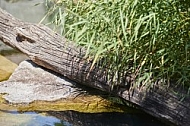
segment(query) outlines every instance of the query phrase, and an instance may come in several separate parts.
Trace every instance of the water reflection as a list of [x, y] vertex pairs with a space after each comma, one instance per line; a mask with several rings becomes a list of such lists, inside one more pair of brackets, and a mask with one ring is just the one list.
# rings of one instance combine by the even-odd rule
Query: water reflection
[[71, 126], [71, 124], [69, 124], [69, 123], [65, 121], [61, 121], [61, 120], [55, 117], [51, 116], [47, 116], [42, 113], [28, 112], [23, 113], [19, 113], [16, 111], [0, 111], [0, 125], [3, 126], [57, 126], [55, 125], [64, 126]]
[[66, 111], [62, 112], [47, 112], [48, 114], [56, 117], [60, 119], [60, 120], [64, 120], [70, 123], [74, 126], [163, 126], [165, 125], [154, 118], [144, 113], [132, 114], [115, 112], [109, 113], [84, 113], [73, 111]]
[[42, 3], [46, 0], [16, 0], [18, 1], [13, 0], [9, 0], [9, 2], [6, 1], [8, 0], [0, 0], [0, 7], [10, 13], [15, 17], [21, 20], [32, 23], [39, 23], [43, 17], [44, 17], [46, 12], [45, 7], [46, 6]]
[[30, 112], [19, 113], [16, 111], [0, 111], [0, 125], [3, 126], [164, 126], [164, 124], [158, 121], [154, 118], [146, 114], [142, 113], [137, 114], [117, 113], [118, 112], [112, 113], [95, 113], [97, 114], [91, 113], [82, 113], [74, 111], [67, 111], [59, 112], [51, 111], [46, 113], [42, 113]]

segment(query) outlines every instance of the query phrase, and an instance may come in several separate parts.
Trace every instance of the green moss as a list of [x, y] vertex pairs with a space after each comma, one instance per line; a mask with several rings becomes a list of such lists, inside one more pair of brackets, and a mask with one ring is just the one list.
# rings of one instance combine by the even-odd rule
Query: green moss
[[7, 80], [10, 76], [17, 66], [16, 64], [10, 61], [4, 57], [0, 55], [0, 62], [1, 60], [0, 65], [0, 81]]
[[0, 82], [6, 80], [10, 77], [11, 73], [5, 71], [0, 69]]
[[134, 113], [133, 109], [128, 107], [113, 103], [107, 100], [97, 96], [89, 96], [81, 97], [66, 99], [62, 99], [55, 101], [35, 101], [31, 103], [27, 104], [10, 104], [2, 97], [7, 94], [1, 94], [0, 97], [0, 109], [3, 110], [16, 110], [20, 112], [35, 111], [65, 111], [70, 110], [87, 113], [92, 113], [111, 112], [123, 112]]
[[109, 112], [123, 112], [125, 111], [123, 107], [120, 107], [116, 104], [114, 104], [107, 100], [100, 97], [94, 96], [86, 96], [84, 97], [78, 97], [74, 99], [67, 99], [50, 102], [44, 101], [36, 101], [29, 104], [28, 105], [24, 105], [18, 106], [18, 110], [21, 111], [61, 111], [72, 110], [80, 112], [91, 113]]

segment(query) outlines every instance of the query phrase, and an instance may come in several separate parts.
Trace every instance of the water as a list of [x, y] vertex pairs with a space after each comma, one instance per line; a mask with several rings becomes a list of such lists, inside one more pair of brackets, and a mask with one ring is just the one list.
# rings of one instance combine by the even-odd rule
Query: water
[[[6, 2], [9, 1], [15, 1], [13, 0], [0, 0], [0, 7], [10, 13], [17, 18], [18, 18], [24, 21], [34, 23], [39, 23], [44, 16], [45, 14], [45, 7], [43, 3], [43, 0], [17, 0], [17, 2]], [[36, 5], [37, 4], [39, 5]]]
[[[18, 111], [8, 110], [0, 110], [0, 126], [118, 126], [116, 125], [123, 126], [161, 126], [165, 125], [163, 124], [154, 118], [140, 111], [139, 112], [129, 113], [99, 113], [95, 114], [89, 113], [84, 113], [72, 111], [56, 112], [57, 111], [39, 112], [29, 112], [19, 113]], [[44, 17], [45, 13], [45, 8], [44, 4], [40, 4], [36, 6], [35, 5], [44, 1], [40, 0], [0, 0], [0, 7], [10, 13], [14, 16], [24, 21], [35, 23], [38, 23]], [[23, 54], [16, 52], [11, 48], [4, 45], [0, 41], [0, 53], [4, 55], [9, 59], [17, 64], [26, 59], [28, 57]], [[6, 2], [8, 1], [13, 1], [11, 2]]]
[[41, 113], [31, 112], [18, 113], [17, 111], [0, 111], [0, 125], [3, 126], [51, 126], [58, 125], [71, 126], [71, 124], [65, 121], [61, 121], [61, 120], [55, 117], [48, 115], [50, 116], [45, 115], [45, 113]]
[[165, 125], [161, 123], [152, 117], [144, 113], [133, 114], [121, 113], [116, 113], [118, 112], [112, 113], [95, 113], [97, 114], [89, 113], [82, 113], [73, 111], [55, 112], [50, 111], [45, 113], [39, 112], [29, 112], [19, 113], [16, 111], [0, 111], [0, 125], [3, 126], [163, 126]]

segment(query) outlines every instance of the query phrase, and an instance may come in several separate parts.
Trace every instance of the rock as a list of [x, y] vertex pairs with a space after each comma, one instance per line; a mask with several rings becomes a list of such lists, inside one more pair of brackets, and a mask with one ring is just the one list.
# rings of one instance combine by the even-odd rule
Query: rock
[[19, 64], [23, 61], [28, 59], [28, 58], [25, 54], [21, 53], [12, 53], [14, 54], [4, 55], [4, 57], [5, 57], [13, 62], [17, 64]]
[[17, 66], [17, 65], [4, 57], [0, 55], [0, 81], [2, 81], [8, 79], [9, 77], [15, 69]]
[[23, 61], [29, 58], [24, 54], [15, 49], [11, 48], [11, 47], [6, 45], [0, 41], [0, 55], [1, 55], [9, 60], [10, 60], [15, 63], [18, 64]]
[[0, 53], [2, 51], [13, 50], [13, 48], [9, 47], [11, 46], [5, 45], [1, 40], [0, 43]]
[[[78, 87], [76, 83], [71, 81], [56, 73], [50, 71], [44, 68], [42, 68], [32, 62], [33, 61], [28, 61], [30, 60], [21, 62], [15, 71], [10, 77], [8, 81], [0, 82], [0, 92], [3, 98], [10, 103], [14, 104], [21, 105], [16, 107], [18, 111], [35, 111], [33, 110], [47, 111], [51, 110], [54, 111], [73, 110], [83, 112], [110, 112], [115, 111], [119, 112], [123, 111], [123, 109], [113, 104], [109, 101], [97, 95], [91, 95], [86, 93], [86, 91]], [[4, 104], [3, 103], [2, 99], [0, 104]], [[99, 94], [96, 90], [92, 89]], [[5, 104], [4, 107], [5, 109]]]
[[0, 83], [0, 91], [1, 93], [5, 93], [9, 94], [4, 96], [5, 99], [12, 103], [29, 103], [36, 100], [42, 100], [53, 101], [62, 98], [67, 98], [71, 96], [72, 93], [74, 98], [75, 96], [76, 98], [77, 93], [76, 93], [78, 89], [74, 87], [75, 83], [74, 82], [70, 82], [66, 79], [61, 77], [55, 73], [51, 73], [46, 70], [39, 67], [35, 64], [30, 61], [23, 61], [11, 76], [8, 81]]

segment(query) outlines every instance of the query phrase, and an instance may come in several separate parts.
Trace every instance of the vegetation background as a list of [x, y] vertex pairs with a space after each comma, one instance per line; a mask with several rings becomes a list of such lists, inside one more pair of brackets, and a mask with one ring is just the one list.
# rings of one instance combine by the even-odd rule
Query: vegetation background
[[107, 69], [112, 81], [112, 85], [117, 85], [121, 83], [122, 78], [130, 75], [132, 80], [133, 86], [144, 87], [151, 87], [156, 80], [162, 80], [167, 84], [169, 84], [171, 80], [176, 82], [176, 86], [186, 87], [189, 89], [187, 93], [189, 94], [190, 88], [190, 4], [188, 0], [97, 0], [46, 0], [48, 11], [46, 16], [51, 18], [51, 23], [56, 24], [57, 27], [61, 28], [61, 34], [65, 36], [66, 38], [75, 42], [80, 45], [86, 47], [86, 58], [93, 59], [93, 65], [97, 64]]

